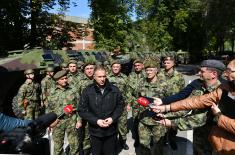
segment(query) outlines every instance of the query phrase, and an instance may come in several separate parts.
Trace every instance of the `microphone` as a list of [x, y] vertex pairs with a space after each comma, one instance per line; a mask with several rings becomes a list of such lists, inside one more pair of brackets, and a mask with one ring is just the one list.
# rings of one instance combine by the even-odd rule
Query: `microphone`
[[[144, 107], [151, 108], [153, 106], [155, 106], [153, 102], [154, 102], [154, 99], [149, 97], [139, 97], [137, 100], [138, 104]], [[151, 117], [156, 120], [161, 120], [162, 118], [162, 117], [155, 115], [158, 114], [152, 111], [153, 110], [149, 110], [145, 112], [146, 116]]]
[[59, 119], [63, 119], [64, 118], [66, 114], [72, 114], [72, 113], [74, 110], [72, 105], [66, 105], [63, 110], [63, 112], [56, 118]]
[[140, 97], [137, 99], [137, 103], [140, 105], [144, 107], [148, 107], [151, 108], [151, 106], [154, 106], [153, 99], [154, 98], [144, 97]]
[[43, 115], [39, 117], [30, 123], [29, 124], [27, 128], [28, 133], [31, 134], [36, 135], [44, 130], [48, 127], [57, 119], [57, 115], [53, 112], [50, 112], [50, 113]]

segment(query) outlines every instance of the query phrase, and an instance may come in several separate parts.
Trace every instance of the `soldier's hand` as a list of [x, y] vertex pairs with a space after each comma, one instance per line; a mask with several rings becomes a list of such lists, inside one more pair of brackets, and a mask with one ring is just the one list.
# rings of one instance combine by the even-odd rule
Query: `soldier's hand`
[[166, 127], [172, 127], [172, 123], [171, 120], [167, 119], [163, 119], [165, 118], [161, 119], [157, 121], [155, 121], [161, 124]]
[[76, 124], [76, 129], [78, 129], [82, 127], [82, 122], [80, 121], [79, 120]]
[[126, 108], [126, 109], [128, 113], [131, 109], [131, 106], [128, 104]]
[[50, 125], [50, 128], [53, 128], [57, 126], [57, 123], [58, 125], [60, 121], [61, 120], [57, 119]]

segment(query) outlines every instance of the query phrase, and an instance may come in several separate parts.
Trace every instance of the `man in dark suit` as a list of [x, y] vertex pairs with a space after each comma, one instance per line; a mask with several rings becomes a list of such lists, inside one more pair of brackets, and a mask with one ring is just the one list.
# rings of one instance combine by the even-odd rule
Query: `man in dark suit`
[[96, 67], [94, 74], [94, 83], [85, 88], [82, 93], [78, 107], [78, 113], [84, 120], [88, 121], [89, 125], [89, 131], [91, 136], [91, 140], [92, 154], [95, 155], [117, 155], [117, 137], [118, 129], [117, 125], [118, 119], [122, 113], [124, 106], [123, 98], [121, 93], [118, 88], [110, 83], [106, 78], [106, 72], [105, 68], [101, 67]]

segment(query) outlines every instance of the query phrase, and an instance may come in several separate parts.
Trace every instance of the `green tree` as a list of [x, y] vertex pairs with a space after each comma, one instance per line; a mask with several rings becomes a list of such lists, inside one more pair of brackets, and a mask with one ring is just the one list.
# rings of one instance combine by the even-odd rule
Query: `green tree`
[[119, 47], [123, 51], [124, 51], [128, 48], [129, 44], [128, 35], [130, 34], [130, 30], [132, 26], [131, 21], [131, 20], [128, 13], [129, 13], [131, 9], [133, 4], [132, 1], [124, 0], [112, 0], [108, 1], [104, 0], [89, 0], [89, 6], [90, 6], [92, 10], [91, 17], [91, 23], [93, 24], [94, 30], [94, 38], [96, 42], [96, 48], [101, 48], [106, 49], [111, 51]]

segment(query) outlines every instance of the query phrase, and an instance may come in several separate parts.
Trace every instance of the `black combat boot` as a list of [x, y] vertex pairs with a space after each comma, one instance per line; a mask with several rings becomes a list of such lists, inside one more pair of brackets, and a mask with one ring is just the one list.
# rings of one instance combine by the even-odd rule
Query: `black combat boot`
[[126, 140], [123, 140], [122, 148], [125, 150], [129, 150], [129, 146], [126, 144]]
[[119, 141], [120, 143], [121, 148], [125, 150], [129, 150], [129, 146], [126, 144], [126, 140], [125, 140], [120, 137]]

